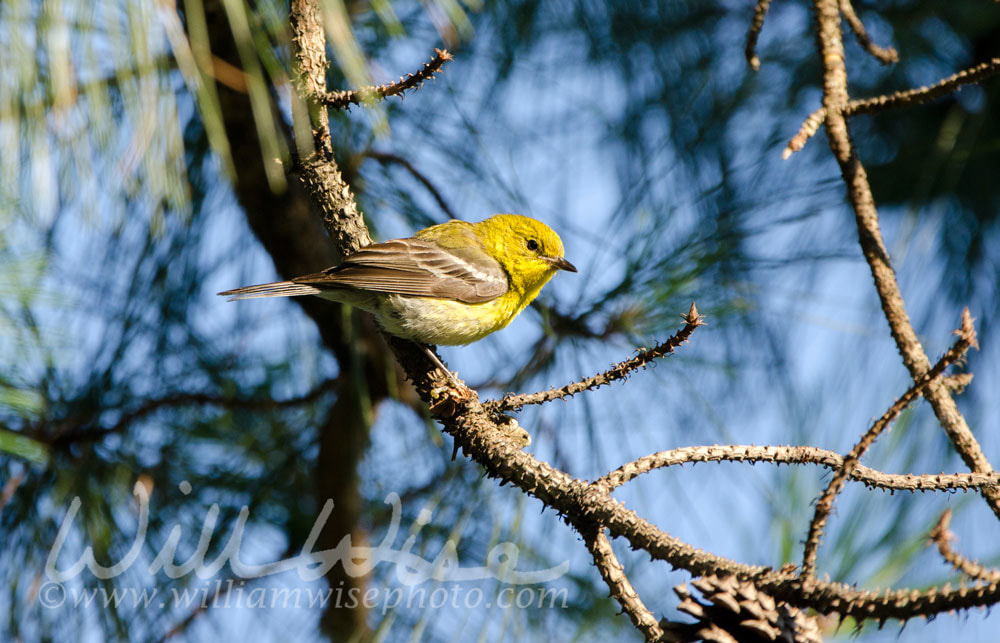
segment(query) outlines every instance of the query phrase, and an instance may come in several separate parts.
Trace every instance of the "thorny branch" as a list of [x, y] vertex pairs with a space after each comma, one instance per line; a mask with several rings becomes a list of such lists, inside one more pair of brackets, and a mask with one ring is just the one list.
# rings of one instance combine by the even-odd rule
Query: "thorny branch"
[[948, 530], [952, 514], [951, 509], [946, 509], [942, 514], [937, 523], [928, 536], [928, 544], [932, 543], [936, 545], [941, 556], [957, 570], [969, 577], [978, 580], [994, 583], [1000, 582], [1000, 570], [989, 568], [954, 551], [951, 547], [951, 542], [954, 538], [954, 534]]
[[[306, 125], [313, 133], [313, 141], [304, 141], [297, 137], [296, 142], [301, 150], [313, 149], [324, 157], [332, 157], [332, 147], [327, 110], [321, 99], [326, 93], [326, 76], [328, 65], [326, 53], [326, 39], [323, 27], [321, 8], [319, 0], [291, 0], [289, 9], [292, 49], [294, 61], [297, 95], [305, 101], [307, 109]], [[293, 117], [302, 117], [293, 110]]]
[[697, 576], [713, 574], [730, 575], [752, 581], [762, 590], [777, 599], [795, 606], [860, 618], [906, 618], [989, 604], [1000, 599], [1000, 584], [985, 584], [957, 589], [933, 588], [923, 591], [908, 588], [878, 592], [865, 591], [843, 584], [823, 581], [813, 577], [799, 578], [794, 568], [775, 571], [769, 567], [748, 565], [706, 552], [667, 534], [612, 498], [606, 490], [573, 477], [535, 458], [504, 438], [502, 430], [493, 423], [474, 396], [455, 403], [455, 413], [438, 417], [445, 432], [454, 437], [462, 450], [485, 469], [488, 476], [498, 478], [537, 498], [568, 521], [589, 521], [606, 527], [612, 536], [625, 538], [634, 549], [641, 549], [654, 558], [684, 569]]
[[[341, 257], [348, 256], [373, 242], [358, 208], [350, 187], [343, 178], [333, 156], [327, 109], [322, 100], [326, 93], [326, 73], [328, 64], [326, 56], [326, 36], [321, 18], [320, 0], [292, 0], [290, 6], [291, 37], [299, 93], [308, 106], [308, 122], [304, 124], [312, 131], [315, 145], [314, 154], [301, 154], [297, 168], [300, 179], [309, 192]], [[306, 145], [296, 136], [296, 142], [301, 152]], [[294, 109], [292, 118], [301, 119], [301, 115]], [[297, 125], [294, 130], [299, 133], [303, 128]]]
[[776, 571], [769, 567], [747, 565], [705, 552], [665, 533], [612, 498], [606, 490], [573, 477], [531, 456], [506, 437], [507, 433], [489, 414], [474, 391], [451, 389], [443, 378], [435, 381], [428, 376], [429, 366], [420, 353], [408, 354], [398, 346], [406, 342], [393, 339], [392, 344], [403, 367], [414, 381], [421, 398], [430, 405], [444, 432], [453, 437], [460, 449], [485, 469], [487, 475], [512, 484], [572, 522], [590, 522], [605, 527], [612, 536], [625, 538], [633, 548], [642, 549], [658, 560], [662, 560], [700, 576], [712, 574], [731, 575], [752, 581], [762, 590], [777, 599], [796, 606], [861, 618], [905, 618], [988, 604], [1000, 598], [1000, 584], [983, 584], [958, 590], [933, 588], [926, 591], [903, 589], [878, 593], [861, 590], [842, 584], [797, 577], [793, 569]]
[[644, 604], [630, 582], [601, 527], [592, 524], [584, 526], [576, 526], [583, 538], [588, 550], [591, 554], [602, 578], [608, 586], [612, 597], [618, 602], [633, 624], [644, 636], [647, 641], [656, 641], [663, 635], [663, 631], [655, 617]]
[[879, 418], [845, 457], [842, 466], [833, 477], [820, 499], [816, 504], [804, 549], [803, 562], [801, 573], [805, 576], [814, 575], [818, 548], [823, 529], [831, 511], [835, 497], [841, 490], [862, 456], [881, 433], [887, 429], [893, 420], [931, 384], [948, 366], [961, 358], [969, 348], [977, 345], [970, 312], [965, 308], [962, 318], [962, 327], [957, 333], [960, 337], [932, 368], [923, 375]]
[[[977, 83], [1000, 72], [1000, 58], [994, 58], [989, 61], [984, 62], [947, 77], [930, 86], [901, 91], [866, 99], [856, 99], [849, 102], [843, 112], [844, 116], [851, 116], [863, 114], [873, 114], [885, 110], [923, 104], [957, 91], [965, 85]], [[808, 140], [815, 134], [826, 119], [826, 107], [820, 107], [806, 118], [797, 134], [790, 140], [782, 155], [785, 160], [803, 147]]]
[[[791, 446], [713, 445], [684, 447], [652, 454], [628, 463], [598, 479], [593, 484], [611, 491], [644, 474], [662, 468], [707, 462], [733, 462], [789, 464], [814, 464], [833, 470], [841, 470], [844, 465], [844, 458], [836, 452], [811, 446]], [[889, 474], [858, 464], [850, 470], [849, 478], [868, 487], [891, 491], [923, 492], [930, 491], [947, 491], [976, 489], [986, 486], [1000, 486], [1000, 473], [980, 474]]]
[[433, 78], [445, 63], [454, 58], [447, 50], [435, 49], [435, 56], [417, 72], [410, 74], [396, 82], [375, 86], [364, 87], [356, 90], [347, 90], [327, 93], [323, 95], [323, 101], [327, 106], [337, 109], [344, 109], [352, 105], [368, 105], [388, 98], [392, 96], [402, 96], [406, 91], [418, 88], [424, 82]]
[[685, 343], [696, 328], [705, 324], [703, 317], [699, 315], [695, 304], [693, 303], [684, 318], [686, 325], [666, 341], [650, 349], [641, 350], [633, 357], [617, 364], [607, 371], [564, 386], [560, 388], [528, 394], [509, 394], [497, 401], [488, 401], [484, 406], [492, 412], [516, 411], [527, 405], [541, 404], [557, 399], [563, 399], [584, 391], [592, 390], [619, 380], [626, 379], [629, 374], [649, 364], [659, 358], [672, 353], [676, 348]]

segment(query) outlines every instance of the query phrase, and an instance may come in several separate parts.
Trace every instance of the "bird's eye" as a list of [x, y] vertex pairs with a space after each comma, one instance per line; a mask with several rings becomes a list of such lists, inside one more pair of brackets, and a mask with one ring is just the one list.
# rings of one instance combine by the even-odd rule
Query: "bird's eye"
[[528, 250], [533, 252], [538, 250], [539, 246], [538, 242], [534, 239], [528, 239], [526, 244]]

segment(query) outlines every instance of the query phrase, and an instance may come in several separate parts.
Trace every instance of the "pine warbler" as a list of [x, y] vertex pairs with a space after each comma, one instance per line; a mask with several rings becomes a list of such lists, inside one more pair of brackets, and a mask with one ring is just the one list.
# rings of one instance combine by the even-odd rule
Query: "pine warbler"
[[[544, 223], [522, 215], [499, 214], [477, 223], [452, 221], [420, 230], [413, 237], [369, 245], [333, 268], [287, 281], [238, 288], [218, 294], [231, 297], [230, 301], [263, 297], [314, 295], [367, 310], [389, 334], [426, 344], [455, 345], [469, 344], [507, 326], [535, 297], [558, 270], [578, 271], [563, 255], [564, 249], [559, 236]], [[438, 365], [443, 366], [429, 350], [428, 354]]]

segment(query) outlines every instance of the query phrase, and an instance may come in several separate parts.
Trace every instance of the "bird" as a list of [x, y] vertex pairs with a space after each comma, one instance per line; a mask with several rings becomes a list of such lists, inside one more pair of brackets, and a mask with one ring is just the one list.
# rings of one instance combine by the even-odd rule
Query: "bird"
[[232, 301], [269, 297], [316, 296], [357, 307], [370, 313], [385, 332], [416, 343], [456, 386], [458, 381], [427, 345], [467, 345], [505, 327], [536, 298], [543, 286], [559, 271], [577, 272], [577, 268], [565, 258], [563, 245], [559, 235], [543, 222], [518, 214], [498, 214], [476, 223], [453, 220], [420, 230], [411, 237], [368, 245], [327, 270], [283, 281], [236, 288], [218, 293]]

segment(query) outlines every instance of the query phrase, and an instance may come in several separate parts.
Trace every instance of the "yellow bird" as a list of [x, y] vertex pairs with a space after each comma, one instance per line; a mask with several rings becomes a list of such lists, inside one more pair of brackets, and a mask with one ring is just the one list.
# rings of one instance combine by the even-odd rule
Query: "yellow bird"
[[[522, 215], [500, 214], [474, 224], [457, 220], [425, 228], [409, 238], [369, 245], [330, 269], [286, 281], [243, 287], [219, 293], [231, 297], [230, 301], [263, 297], [314, 295], [360, 308], [372, 314], [383, 329], [393, 335], [424, 344], [457, 345], [469, 344], [507, 326], [535, 297], [558, 270], [578, 271], [565, 257], [561, 238], [544, 223]], [[430, 350], [422, 346], [434, 363], [451, 375]]]

